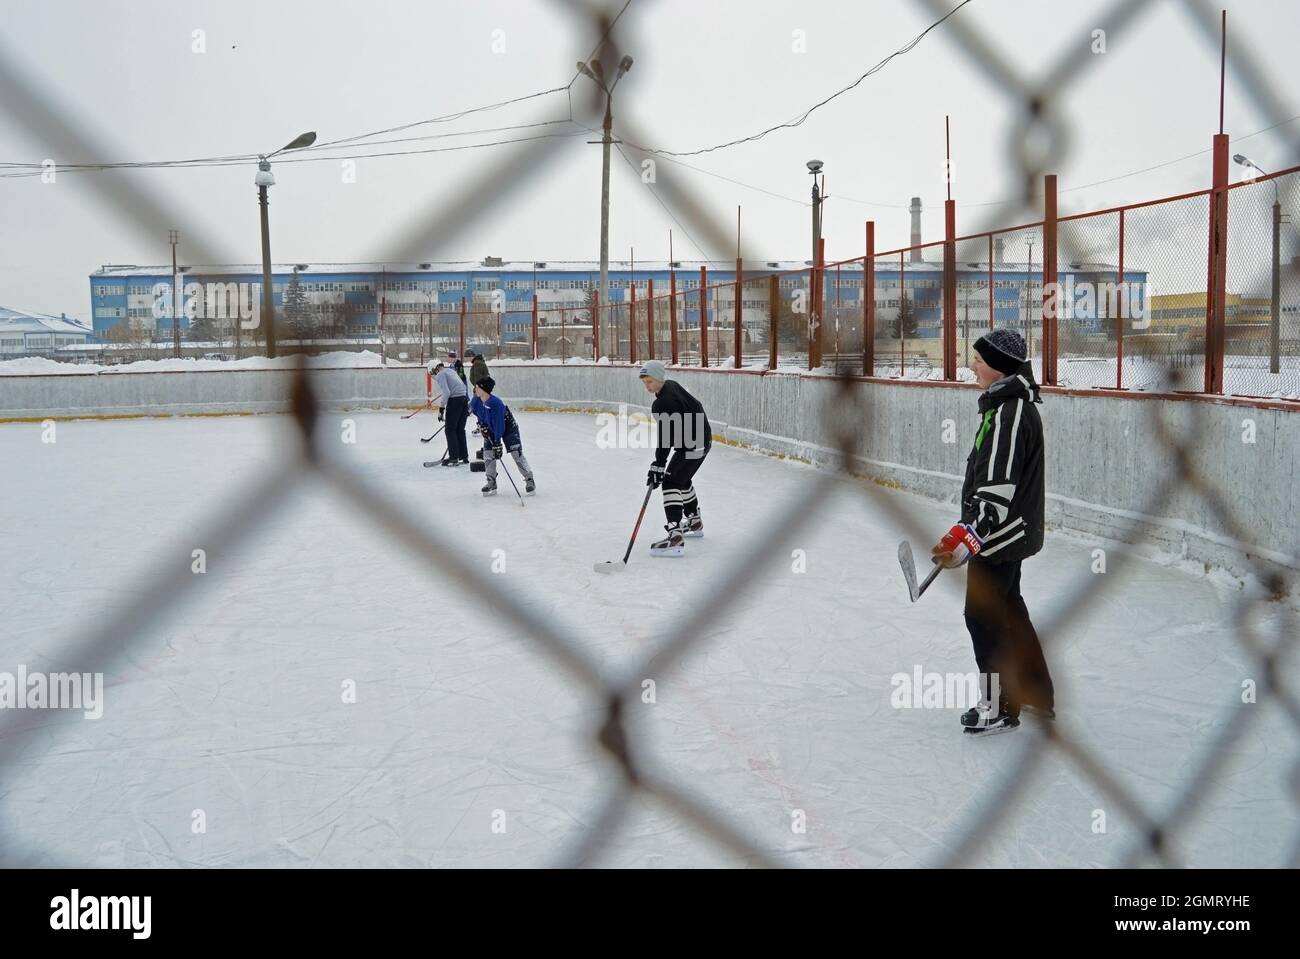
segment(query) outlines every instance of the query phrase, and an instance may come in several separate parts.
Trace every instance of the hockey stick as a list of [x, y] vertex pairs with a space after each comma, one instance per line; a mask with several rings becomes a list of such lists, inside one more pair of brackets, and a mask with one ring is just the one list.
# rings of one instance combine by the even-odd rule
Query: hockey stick
[[404, 414], [401, 418], [404, 420], [412, 417], [425, 409], [432, 409], [432, 405], [427, 403], [425, 405], [408, 414]]
[[428, 437], [421, 437], [420, 440], [421, 443], [427, 443], [431, 442], [435, 437], [445, 429], [445, 423], [444, 426], [439, 428], [436, 432]]
[[610, 573], [621, 572], [625, 570], [637, 535], [645, 513], [647, 506], [655, 487], [648, 486], [641, 508], [621, 565], [613, 561], [607, 561], [594, 564], [593, 568], [596, 573]]
[[442, 463], [447, 457], [449, 453], [449, 447], [444, 449], [444, 453], [441, 460], [433, 461], [427, 461], [423, 463], [423, 466], [427, 468], [442, 465]]
[[526, 505], [522, 496], [511, 474], [506, 465], [503, 456], [499, 460], [502, 469], [509, 480], [519, 500], [521, 507], [525, 507]]
[[937, 563], [918, 587], [916, 569], [911, 547], [907, 540], [899, 543], [898, 552], [898, 559], [907, 584], [911, 600], [914, 604], [929, 586], [944, 567]]

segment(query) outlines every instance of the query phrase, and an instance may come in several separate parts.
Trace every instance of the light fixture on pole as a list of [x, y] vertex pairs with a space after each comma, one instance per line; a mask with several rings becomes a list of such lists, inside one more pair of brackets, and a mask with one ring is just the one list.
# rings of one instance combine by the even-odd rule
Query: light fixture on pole
[[270, 158], [284, 152], [310, 146], [316, 139], [316, 132], [308, 132], [300, 135], [279, 150], [259, 157], [258, 172], [255, 177], [255, 184], [258, 188], [262, 247], [263, 297], [261, 322], [265, 324], [265, 330], [268, 358], [275, 358], [276, 354], [268, 215], [268, 188], [276, 183], [271, 169]]
[[[1281, 225], [1283, 221], [1277, 184], [1277, 180], [1273, 178], [1274, 201], [1272, 211], [1272, 261], [1271, 284], [1270, 349], [1270, 372], [1275, 374], [1280, 372], [1280, 274], [1281, 270], [1280, 249]], [[1237, 164], [1254, 170], [1261, 175], [1269, 175], [1241, 153], [1232, 158]]]
[[589, 65], [582, 62], [577, 63], [577, 70], [598, 85], [606, 96], [602, 141], [589, 141], [602, 143], [601, 237], [600, 242], [600, 305], [608, 310], [609, 300], [608, 265], [609, 217], [610, 148], [613, 142], [612, 137], [612, 94], [619, 80], [632, 68], [633, 57], [625, 55], [620, 61], [616, 75], [612, 84], [606, 85], [602, 66], [599, 60], [593, 59]]

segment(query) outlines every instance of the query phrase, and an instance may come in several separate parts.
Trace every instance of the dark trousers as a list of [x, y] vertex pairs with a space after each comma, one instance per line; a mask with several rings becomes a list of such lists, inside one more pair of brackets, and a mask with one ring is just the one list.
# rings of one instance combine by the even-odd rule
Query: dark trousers
[[465, 428], [468, 416], [468, 399], [465, 395], [448, 398], [444, 414], [445, 418], [448, 459], [455, 461], [461, 460], [468, 461], [468, 452]]
[[693, 477], [702, 465], [711, 445], [707, 443], [701, 451], [692, 451], [674, 450], [667, 464], [662, 484], [663, 497], [666, 519], [670, 525], [677, 525], [684, 515], [694, 515], [699, 512], [698, 500], [693, 487]]
[[965, 610], [965, 621], [971, 636], [979, 672], [986, 675], [997, 674], [1000, 691], [1000, 704], [1007, 713], [1018, 716], [1022, 703], [1048, 710], [1054, 707], [1054, 689], [1039, 640], [1020, 592], [1021, 562], [993, 563], [976, 558], [969, 561]]

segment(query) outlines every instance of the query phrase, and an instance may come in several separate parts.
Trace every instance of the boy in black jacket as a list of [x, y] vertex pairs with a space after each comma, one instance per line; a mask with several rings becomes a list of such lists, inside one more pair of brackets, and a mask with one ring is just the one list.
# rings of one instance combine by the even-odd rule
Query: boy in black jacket
[[667, 379], [666, 368], [660, 360], [649, 360], [639, 371], [640, 378], [648, 391], [656, 396], [651, 408], [657, 431], [655, 459], [648, 472], [647, 485], [654, 487], [662, 486], [668, 536], [650, 545], [651, 555], [658, 557], [678, 557], [684, 555], [684, 537], [703, 537], [703, 530], [698, 501], [693, 486], [693, 478], [711, 447], [711, 429], [702, 404], [678, 383]]
[[[979, 397], [980, 424], [968, 462], [962, 492], [962, 516], [932, 551], [935, 561], [951, 569], [970, 560], [964, 616], [985, 685], [983, 701], [960, 718], [968, 733], [993, 733], [1017, 728], [1021, 709], [1054, 719], [1054, 690], [1040, 644], [1020, 591], [1021, 561], [1039, 552], [1043, 546], [1045, 490], [1042, 424], [1036, 405], [1042, 403], [1022, 337], [1012, 330], [997, 329], [977, 339], [972, 367], [984, 392]], [[995, 702], [993, 676], [1000, 686]]]

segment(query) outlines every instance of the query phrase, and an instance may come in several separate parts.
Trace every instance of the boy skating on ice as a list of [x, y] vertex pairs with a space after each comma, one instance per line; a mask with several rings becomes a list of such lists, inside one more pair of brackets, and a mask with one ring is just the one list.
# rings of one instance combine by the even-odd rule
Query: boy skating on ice
[[662, 487], [667, 537], [650, 545], [651, 556], [674, 557], [684, 555], [684, 537], [703, 537], [703, 529], [698, 502], [692, 480], [711, 448], [711, 428], [702, 405], [677, 382], [668, 380], [664, 363], [650, 359], [638, 373], [647, 390], [655, 396], [652, 408], [657, 438], [655, 458], [646, 478], [650, 487]]
[[[979, 398], [980, 424], [968, 459], [961, 499], [961, 519], [931, 551], [935, 561], [950, 569], [969, 561], [965, 613], [979, 671], [984, 678], [984, 699], [960, 718], [966, 732], [986, 734], [1017, 728], [1021, 709], [1054, 719], [1054, 689], [1038, 638], [1020, 592], [1021, 562], [1042, 549], [1044, 530], [1044, 452], [1042, 425], [1037, 406], [1041, 401], [1021, 335], [1011, 330], [997, 329], [977, 339], [972, 369], [984, 391]], [[994, 702], [994, 675], [1000, 688]]]
[[439, 419], [445, 422], [447, 453], [441, 465], [451, 467], [468, 464], [468, 450], [465, 432], [465, 427], [468, 417], [468, 400], [467, 391], [463, 381], [456, 376], [453, 370], [441, 362], [433, 366], [434, 380], [440, 393], [438, 404], [440, 408]]
[[497, 462], [503, 455], [505, 449], [509, 451], [525, 480], [525, 493], [535, 493], [534, 475], [523, 453], [520, 433], [513, 414], [502, 400], [493, 394], [495, 382], [491, 376], [484, 376], [474, 386], [474, 397], [470, 402], [470, 410], [479, 421], [479, 430], [484, 438], [483, 458], [487, 481], [481, 492], [486, 496], [495, 495], [497, 488], [496, 478]]

